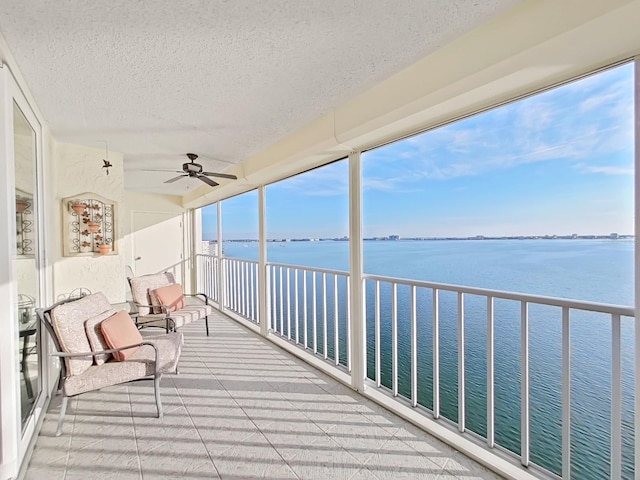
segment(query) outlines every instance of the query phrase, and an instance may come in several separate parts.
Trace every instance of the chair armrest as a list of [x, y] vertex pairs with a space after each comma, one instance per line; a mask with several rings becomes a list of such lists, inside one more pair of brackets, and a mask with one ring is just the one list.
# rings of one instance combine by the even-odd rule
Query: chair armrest
[[[167, 306], [162, 304], [149, 305], [137, 303], [138, 302], [134, 302], [135, 306], [138, 307], [145, 307], [151, 309], [159, 308], [163, 311], [160, 313], [167, 315], [169, 311]], [[143, 318], [149, 315], [159, 315], [157, 314], [152, 313], [145, 315], [141, 315], [138, 310], [137, 312], [129, 312], [130, 314], [132, 313], [136, 314], [139, 318]]]
[[156, 374], [158, 373], [158, 350], [156, 345], [151, 342], [146, 341], [139, 343], [117, 348], [97, 351], [89, 352], [80, 352], [76, 353], [66, 352], [54, 352], [50, 353], [50, 356], [65, 358], [81, 357], [92, 356], [103, 354], [107, 354], [142, 346], [147, 345], [151, 346], [154, 350], [154, 362]]
[[184, 296], [197, 297], [202, 296], [204, 299], [205, 304], [208, 305], [209, 297], [209, 296], [204, 293], [197, 293], [195, 294], [184, 294]]
[[171, 323], [175, 329], [175, 321], [171, 317], [169, 312], [165, 313], [157, 314], [152, 314], [144, 316], [138, 316], [135, 323], [137, 327], [142, 327], [146, 325], [144, 324], [156, 322], [160, 320], [164, 320]]

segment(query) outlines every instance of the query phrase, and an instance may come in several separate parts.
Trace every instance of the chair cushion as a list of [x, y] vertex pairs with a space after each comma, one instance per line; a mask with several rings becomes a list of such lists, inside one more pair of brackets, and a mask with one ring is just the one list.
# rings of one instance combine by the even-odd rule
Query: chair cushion
[[[66, 396], [71, 396], [113, 385], [123, 383], [145, 377], [154, 375], [155, 371], [154, 357], [155, 353], [152, 346], [144, 345], [138, 349], [136, 353], [123, 362], [118, 362], [112, 358], [101, 366], [93, 365], [80, 375], [65, 379], [64, 389]], [[159, 373], [175, 372], [179, 359], [183, 342], [182, 334], [177, 332], [156, 336], [144, 337], [144, 341], [150, 341], [157, 347], [159, 360], [158, 365]]]
[[[114, 309], [110, 309], [97, 315], [92, 317], [85, 322], [85, 329], [90, 345], [92, 352], [104, 350], [111, 348], [106, 342], [100, 328], [102, 321], [117, 313]], [[99, 366], [113, 356], [109, 353], [105, 354], [94, 355], [94, 363]]]
[[158, 299], [161, 304], [167, 306], [170, 311], [174, 312], [181, 309], [185, 306], [183, 290], [180, 284], [174, 284], [159, 288], [152, 291]]
[[[177, 329], [187, 324], [205, 317], [213, 313], [213, 309], [210, 305], [206, 305], [199, 297], [186, 296], [185, 301], [186, 305], [180, 310], [174, 312], [170, 312], [169, 316], [170, 318], [168, 327]], [[167, 328], [167, 321], [165, 316], [154, 316], [149, 317], [151, 320], [144, 318], [139, 319], [141, 325], [145, 327], [152, 327]]]
[[[103, 293], [99, 292], [85, 297], [78, 300], [60, 305], [51, 310], [51, 318], [54, 330], [64, 352], [75, 353], [90, 352], [91, 348], [85, 328], [86, 320], [112, 308]], [[89, 355], [85, 357], [71, 358], [64, 358], [67, 370], [67, 375], [79, 375], [93, 365], [94, 361], [93, 356]]]
[[[142, 337], [135, 324], [129, 315], [126, 311], [121, 311], [100, 322], [100, 328], [106, 342], [110, 348], [119, 348], [135, 344], [142, 342]], [[135, 347], [112, 353], [115, 361], [124, 361], [136, 353], [139, 347]]]
[[175, 283], [174, 276], [168, 272], [163, 273], [146, 275], [136, 277], [132, 277], [130, 280], [132, 295], [134, 302], [138, 304], [138, 313], [143, 316], [153, 313], [161, 313], [160, 309], [152, 311], [147, 305], [153, 304], [150, 292], [155, 289]]

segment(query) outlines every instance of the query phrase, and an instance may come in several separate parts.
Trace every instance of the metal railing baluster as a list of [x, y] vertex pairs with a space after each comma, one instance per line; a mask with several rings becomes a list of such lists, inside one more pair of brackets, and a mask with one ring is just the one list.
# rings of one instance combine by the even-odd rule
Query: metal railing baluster
[[562, 478], [569, 480], [571, 475], [571, 391], [571, 347], [570, 324], [570, 309], [564, 306], [562, 309]]
[[250, 273], [250, 296], [251, 316], [252, 320], [257, 321], [257, 317], [255, 311], [256, 298], [255, 297], [255, 290], [256, 274], [257, 264], [251, 264]]
[[272, 331], [277, 333], [278, 313], [278, 309], [277, 294], [278, 290], [277, 279], [277, 267], [272, 267], [272, 294], [273, 304], [272, 327]]
[[307, 271], [302, 269], [303, 275], [303, 333], [304, 345], [305, 349], [308, 348], [308, 326], [307, 322], [308, 314], [307, 285]]
[[312, 328], [313, 352], [317, 354], [317, 300], [316, 277], [316, 272], [312, 272], [312, 309], [313, 307], [312, 316]]
[[380, 333], [380, 282], [376, 280], [375, 283], [375, 311], [374, 309], [375, 319], [374, 333], [375, 339], [375, 376], [376, 386], [379, 387], [381, 386], [381, 356]]
[[240, 312], [240, 294], [241, 286], [240, 288], [241, 283], [240, 274], [240, 265], [238, 261], [234, 261], [235, 283], [234, 287], [235, 291], [234, 300], [234, 309], [236, 312]]
[[245, 317], [250, 318], [250, 309], [249, 298], [250, 300], [249, 291], [249, 263], [244, 261], [244, 267], [243, 271], [244, 279], [244, 289], [243, 293], [244, 299], [244, 311]]
[[328, 359], [328, 355], [327, 326], [327, 288], [326, 273], [322, 273], [322, 310], [323, 316], [322, 320], [323, 342], [323, 356], [325, 360]]
[[528, 466], [530, 461], [530, 454], [529, 450], [530, 446], [529, 417], [530, 412], [529, 407], [529, 332], [528, 325], [529, 321], [528, 314], [528, 303], [522, 300], [521, 305], [521, 399], [521, 462], [523, 466]]
[[622, 479], [622, 377], [621, 338], [621, 316], [617, 314], [611, 315], [612, 325], [611, 336], [612, 334], [612, 374], [611, 417], [611, 479]]
[[417, 303], [416, 294], [417, 296], [416, 286], [411, 286], [411, 300], [410, 298], [411, 306], [411, 402], [414, 407], [418, 405], [418, 375], [417, 371], [418, 359], [418, 352], [417, 321]]
[[351, 310], [350, 306], [351, 302], [350, 277], [347, 277], [346, 287], [347, 307], [347, 318], [346, 322], [347, 336], [347, 368], [348, 372], [351, 372]]
[[495, 400], [494, 363], [495, 359], [494, 348], [494, 298], [489, 296], [487, 299], [487, 348], [486, 354], [487, 370], [487, 446], [492, 449], [495, 445]]
[[287, 301], [286, 300], [287, 310], [287, 339], [291, 341], [291, 300], [290, 277], [290, 268], [287, 267], [286, 272], [286, 289], [287, 293], [286, 297]]
[[433, 312], [432, 319], [433, 323], [432, 330], [433, 352], [433, 415], [436, 420], [440, 417], [440, 373], [439, 369], [440, 365], [439, 332], [439, 290], [434, 288], [433, 291]]
[[339, 321], [338, 314], [339, 316], [338, 293], [338, 275], [334, 274], [333, 279], [334, 277], [333, 289], [334, 303], [333, 301], [334, 307], [333, 317], [334, 319], [334, 355], [335, 365], [339, 365], [339, 357], [340, 359], [339, 350]]
[[280, 326], [280, 330], [279, 332], [281, 336], [284, 334], [284, 313], [283, 290], [283, 268], [282, 265], [279, 269], [279, 306], [280, 310], [279, 312]]
[[392, 392], [393, 396], [398, 396], [398, 323], [397, 300], [397, 284], [393, 282], [392, 287], [392, 352]]
[[295, 343], [299, 345], [299, 295], [298, 274], [298, 270], [297, 267], [294, 271], [294, 305], [295, 313], [294, 317], [295, 321]]
[[[258, 307], [258, 318], [259, 322], [266, 322], [266, 328], [268, 332], [271, 328], [272, 323], [272, 319], [271, 302], [272, 304], [271, 291], [272, 287], [271, 283], [271, 266], [265, 264], [265, 273], [264, 277], [266, 281], [266, 285], [264, 286], [264, 290], [266, 298], [265, 312], [260, 311], [262, 307]], [[260, 276], [258, 273], [258, 279]]]
[[465, 388], [465, 328], [464, 305], [464, 293], [458, 293], [458, 429], [460, 432], [464, 432], [466, 428], [465, 422], [466, 410], [465, 399], [466, 401]]

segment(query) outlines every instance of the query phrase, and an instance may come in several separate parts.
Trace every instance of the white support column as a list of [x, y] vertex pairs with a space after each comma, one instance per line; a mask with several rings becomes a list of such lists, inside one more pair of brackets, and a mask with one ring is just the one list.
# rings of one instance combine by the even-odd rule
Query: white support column
[[189, 280], [187, 284], [188, 290], [192, 293], [198, 293], [198, 264], [197, 266], [198, 259], [197, 255], [199, 248], [198, 242], [201, 244], [201, 235], [196, 236], [196, 209], [188, 209], [184, 214], [184, 225], [185, 251], [183, 255], [185, 267], [188, 271], [184, 272], [185, 278]]
[[202, 208], [189, 210], [191, 215], [191, 250], [190, 254], [192, 259], [192, 293], [205, 292], [204, 285], [199, 285], [200, 279], [204, 278], [201, 269], [199, 262], [205, 263], [198, 259], [198, 254], [202, 254], [202, 241], [203, 237], [202, 232]]
[[222, 223], [222, 206], [220, 201], [218, 201], [216, 206], [217, 206], [217, 252], [218, 259], [216, 275], [217, 275], [217, 282], [219, 306], [220, 310], [223, 311], [225, 302], [225, 283], [222, 258], [223, 252], [222, 244], [223, 240]]
[[[635, 304], [636, 322], [640, 311], [640, 281], [637, 280], [640, 276], [640, 56], [635, 58], [634, 65], [634, 93], [635, 133], [634, 137], [635, 147], [635, 212], [634, 210], [635, 228]], [[634, 410], [635, 416], [635, 473], [637, 479], [640, 475], [640, 359], [640, 329], [636, 323], [635, 334], [635, 406]]]
[[349, 234], [350, 256], [350, 318], [351, 326], [350, 330], [351, 336], [351, 379], [352, 387], [358, 391], [363, 391], [366, 374], [366, 325], [364, 314], [363, 263], [362, 205], [362, 180], [361, 157], [360, 151], [349, 155], [349, 206], [350, 214], [349, 221], [350, 229]]
[[266, 337], [269, 330], [269, 310], [267, 297], [269, 294], [268, 289], [266, 265], [267, 261], [266, 203], [266, 191], [264, 186], [259, 186], [258, 191], [259, 225], [259, 254], [258, 277], [258, 295], [259, 311], [258, 316], [261, 334]]

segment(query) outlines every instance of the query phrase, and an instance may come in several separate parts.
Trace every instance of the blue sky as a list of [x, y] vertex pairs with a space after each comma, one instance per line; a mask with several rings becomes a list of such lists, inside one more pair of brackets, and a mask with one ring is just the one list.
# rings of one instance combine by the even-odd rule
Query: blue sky
[[[436, 236], [580, 234], [633, 234], [633, 65], [627, 64], [532, 97], [518, 101], [363, 154], [363, 216], [365, 237], [395, 234], [403, 236]], [[348, 165], [345, 160], [267, 186], [267, 226], [269, 238], [338, 237], [348, 234]], [[257, 238], [257, 195], [256, 191], [223, 201], [223, 230], [225, 238]], [[204, 208], [203, 213], [203, 238], [215, 238], [215, 208]]]

